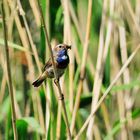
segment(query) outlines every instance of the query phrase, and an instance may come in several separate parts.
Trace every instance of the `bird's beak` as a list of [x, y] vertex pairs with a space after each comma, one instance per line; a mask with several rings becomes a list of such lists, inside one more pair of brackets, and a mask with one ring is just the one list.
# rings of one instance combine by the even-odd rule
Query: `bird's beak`
[[71, 45], [67, 45], [66, 47], [67, 49], [71, 49]]

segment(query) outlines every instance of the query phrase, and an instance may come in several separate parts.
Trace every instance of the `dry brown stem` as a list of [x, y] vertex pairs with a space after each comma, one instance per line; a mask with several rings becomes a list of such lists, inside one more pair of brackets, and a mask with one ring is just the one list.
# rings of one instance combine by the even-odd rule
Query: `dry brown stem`
[[68, 119], [65, 105], [64, 100], [64, 99], [60, 85], [58, 78], [58, 77], [55, 65], [53, 54], [51, 45], [49, 39], [46, 26], [44, 16], [43, 18], [43, 13], [41, 8], [41, 4], [40, 4], [39, 0], [37, 0], [39, 8], [40, 14], [44, 28], [44, 31], [46, 36], [47, 44], [49, 48], [50, 54], [52, 61], [53, 67], [55, 78], [56, 85], [58, 89], [59, 93], [60, 98], [59, 96], [59, 98], [62, 100], [60, 100], [63, 108], [63, 112], [66, 125], [68, 134], [70, 140], [72, 139], [69, 127]]
[[7, 32], [6, 21], [4, 9], [3, 2], [4, 2], [3, 0], [1, 5], [2, 11], [3, 25], [3, 29], [4, 37], [5, 45], [6, 61], [7, 68], [8, 78], [8, 83], [9, 91], [11, 102], [12, 117], [12, 121], [14, 136], [14, 140], [17, 140], [18, 138], [16, 126], [16, 118], [15, 103], [14, 105], [15, 101], [13, 100], [15, 100], [14, 96], [12, 83], [11, 70], [10, 66], [9, 53], [8, 43]]
[[79, 132], [75, 138], [75, 140], [78, 140], [80, 136], [87, 126], [89, 122], [99, 108], [101, 104], [105, 99], [106, 97], [109, 93], [109, 92], [120, 77], [123, 73], [124, 71], [132, 60], [136, 54], [139, 50], [140, 48], [140, 43], [129, 57], [118, 73], [114, 79], [111, 83], [110, 85], [105, 92], [96, 105], [93, 111], [89, 116], [83, 125]]

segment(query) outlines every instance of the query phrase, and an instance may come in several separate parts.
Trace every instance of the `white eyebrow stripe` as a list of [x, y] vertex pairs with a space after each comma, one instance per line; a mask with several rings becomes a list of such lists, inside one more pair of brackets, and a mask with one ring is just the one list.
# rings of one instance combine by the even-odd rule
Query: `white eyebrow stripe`
[[66, 54], [65, 56], [64, 54], [61, 58], [64, 60], [68, 59], [67, 58]]

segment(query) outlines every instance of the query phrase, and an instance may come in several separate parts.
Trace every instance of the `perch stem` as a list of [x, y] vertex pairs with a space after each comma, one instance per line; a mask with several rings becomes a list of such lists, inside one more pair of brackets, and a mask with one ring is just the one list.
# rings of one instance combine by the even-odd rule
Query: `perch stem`
[[37, 0], [39, 8], [40, 14], [42, 21], [42, 23], [44, 27], [44, 31], [46, 36], [47, 44], [49, 48], [50, 54], [52, 61], [53, 67], [55, 78], [55, 80], [56, 78], [55, 83], [58, 89], [59, 92], [59, 96], [61, 97], [58, 97], [62, 100], [60, 100], [62, 105], [63, 111], [65, 113], [63, 113], [67, 129], [68, 133], [69, 139], [72, 140], [72, 139], [69, 126], [67, 114], [65, 105], [64, 100], [63, 93], [62, 95], [62, 90], [60, 86], [59, 79], [58, 81], [58, 76], [55, 65], [53, 54], [51, 45], [49, 39], [46, 26], [45, 21], [42, 10], [41, 5], [39, 1], [40, 0]]

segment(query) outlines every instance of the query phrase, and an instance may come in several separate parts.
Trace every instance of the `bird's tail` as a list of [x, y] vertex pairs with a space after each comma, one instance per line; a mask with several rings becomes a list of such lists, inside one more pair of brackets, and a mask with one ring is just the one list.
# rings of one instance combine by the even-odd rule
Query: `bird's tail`
[[45, 79], [46, 79], [46, 75], [42, 74], [39, 78], [32, 83], [33, 86], [36, 87], [40, 86]]

